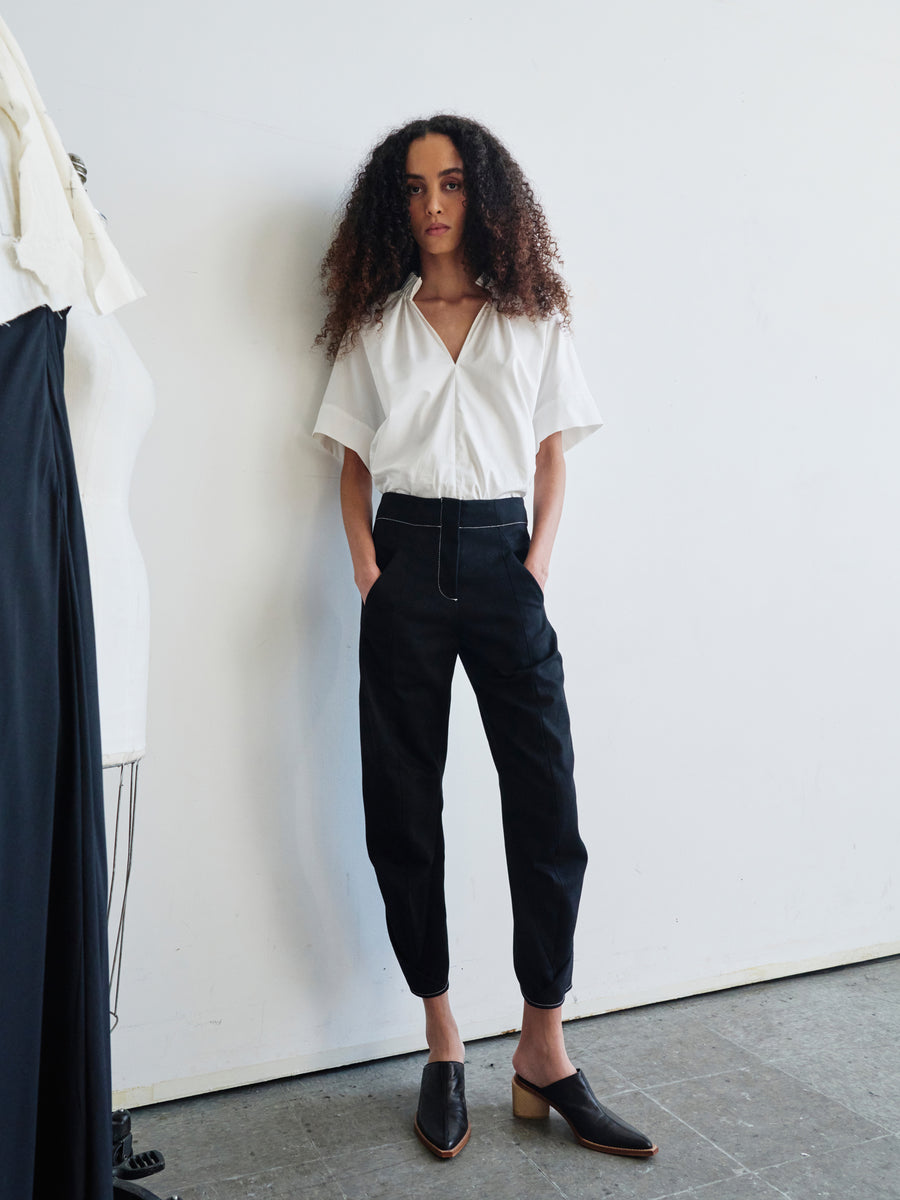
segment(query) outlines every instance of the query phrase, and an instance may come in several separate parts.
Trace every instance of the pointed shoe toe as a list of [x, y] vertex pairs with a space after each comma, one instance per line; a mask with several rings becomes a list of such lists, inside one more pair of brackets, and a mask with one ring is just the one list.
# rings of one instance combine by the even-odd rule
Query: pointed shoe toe
[[435, 1062], [426, 1064], [423, 1071], [414, 1129], [420, 1140], [432, 1154], [441, 1159], [453, 1158], [463, 1149], [469, 1139], [470, 1131], [465, 1095], [464, 1064], [457, 1062]]
[[575, 1074], [542, 1088], [515, 1074], [513, 1081], [513, 1109], [516, 1116], [528, 1118], [546, 1117], [551, 1106], [567, 1121], [577, 1141], [583, 1146], [599, 1152], [635, 1157], [649, 1157], [657, 1153], [658, 1147], [646, 1136], [600, 1104], [580, 1069]]

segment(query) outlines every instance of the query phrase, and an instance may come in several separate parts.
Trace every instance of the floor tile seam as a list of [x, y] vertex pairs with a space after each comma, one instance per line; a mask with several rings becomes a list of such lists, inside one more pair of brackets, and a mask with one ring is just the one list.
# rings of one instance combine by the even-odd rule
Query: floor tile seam
[[685, 1190], [680, 1190], [674, 1193], [668, 1192], [647, 1198], [647, 1200], [676, 1200], [683, 1197], [690, 1197], [695, 1194], [692, 1188]]
[[[809, 1090], [832, 1102], [840, 1105], [856, 1116], [889, 1133], [895, 1132], [891, 1127], [858, 1112], [843, 1100], [838, 1099], [795, 1072], [777, 1064], [777, 1062], [761, 1060], [761, 1065], [786, 1076], [793, 1081], [801, 1084]], [[753, 1068], [749, 1066], [733, 1067], [703, 1075], [681, 1077], [656, 1083], [640, 1085], [635, 1083], [628, 1091], [637, 1091], [648, 1094], [655, 1090], [677, 1086], [687, 1082], [701, 1082], [737, 1073], [746, 1073], [753, 1074]], [[608, 1099], [624, 1095], [625, 1091], [603, 1093]]]
[[763, 1065], [767, 1065], [769, 1060], [764, 1052], [744, 1043], [740, 1041], [733, 1035], [715, 1027], [715, 1025], [710, 1023], [705, 1023], [706, 1028], [720, 1038], [728, 1042], [735, 1048], [743, 1053], [751, 1055], [758, 1060]]
[[753, 1073], [753, 1067], [744, 1067], [734, 1066], [723, 1070], [701, 1075], [691, 1075], [644, 1085], [634, 1084], [632, 1090], [647, 1092], [661, 1088], [679, 1085], [686, 1082], [701, 1082], [740, 1072]]
[[832, 1103], [839, 1105], [860, 1119], [866, 1121], [876, 1128], [880, 1129], [884, 1132], [876, 1137], [889, 1136], [897, 1132], [881, 1121], [876, 1120], [860, 1112], [844, 1099], [838, 1098], [795, 1072], [784, 1067], [769, 1064], [771, 1070], [776, 1070], [793, 1080], [800, 1083], [806, 1088]]
[[[742, 1164], [748, 1172], [761, 1174], [784, 1166], [800, 1164], [823, 1155], [831, 1155], [846, 1154], [853, 1149], [870, 1145], [896, 1136], [889, 1133], [883, 1133], [870, 1138], [854, 1139], [844, 1142], [829, 1144], [826, 1150], [818, 1146], [807, 1152], [800, 1151], [797, 1156], [786, 1158], [777, 1162], [765, 1162], [754, 1165]], [[729, 1153], [720, 1147], [716, 1147], [724, 1153]]]
[[523, 1148], [520, 1144], [516, 1144], [516, 1148], [519, 1153], [531, 1167], [535, 1169], [539, 1175], [547, 1181], [559, 1194], [561, 1200], [569, 1200], [569, 1198], [560, 1186]]
[[604, 1090], [598, 1094], [598, 1098], [603, 1102], [613, 1100], [617, 1100], [640, 1092], [643, 1090], [638, 1084], [629, 1084], [629, 1086], [617, 1091], [612, 1091]]
[[219, 1173], [212, 1175], [205, 1174], [202, 1179], [194, 1179], [187, 1183], [182, 1183], [183, 1187], [199, 1187], [219, 1183], [232, 1182], [255, 1175], [265, 1174], [274, 1171], [281, 1171], [311, 1169], [318, 1167], [327, 1167], [327, 1159], [320, 1153], [318, 1156], [297, 1161], [279, 1162], [266, 1161], [264, 1165], [255, 1165], [250, 1169], [242, 1168], [231, 1174], [223, 1174]]
[[[310, 1133], [309, 1136], [310, 1145], [313, 1153], [311, 1157], [292, 1162], [284, 1163], [278, 1163], [265, 1168], [265, 1170], [311, 1167], [319, 1165], [324, 1166], [326, 1163], [326, 1156], [313, 1137]], [[244, 1171], [244, 1175], [249, 1174]]]
[[160, 1181], [161, 1190], [168, 1196], [179, 1196], [184, 1192], [222, 1185], [239, 1184], [246, 1180], [257, 1179], [275, 1172], [283, 1172], [295, 1165], [301, 1167], [315, 1164], [304, 1164], [274, 1165], [261, 1166], [250, 1170], [243, 1170], [236, 1174], [212, 1176], [201, 1180], [182, 1181], [174, 1186], [169, 1183], [162, 1187], [164, 1181]]
[[678, 1200], [685, 1197], [702, 1197], [703, 1193], [709, 1189], [733, 1182], [736, 1179], [750, 1178], [755, 1177], [755, 1173], [744, 1168], [739, 1172], [734, 1172], [730, 1175], [701, 1184], [692, 1185], [686, 1188], [652, 1197], [648, 1197], [647, 1200]]
[[762, 1178], [763, 1177], [755, 1173], [754, 1177], [765, 1186], [773, 1190], [776, 1195], [781, 1197], [785, 1200], [792, 1200], [790, 1194], [783, 1191], [776, 1185], [770, 1181]]
[[[871, 1061], [883, 1058], [883, 1049], [879, 1047], [862, 1047], [857, 1043], [830, 1040], [826, 1052], [820, 1054], [815, 1051], [791, 1050], [783, 1050], [770, 1054], [766, 1059], [766, 1064], [777, 1067], [783, 1062], [796, 1062], [801, 1059], [806, 1062], [827, 1062], [828, 1058], [836, 1058], [840, 1060], [851, 1058], [861, 1066], [866, 1065], [861, 1053], [869, 1050]], [[891, 1077], [900, 1079], [900, 1070], [891, 1062]], [[896, 1027], [891, 1031], [893, 1036], [892, 1051], [896, 1046]]]
[[698, 1136], [740, 1168], [741, 1172], [750, 1173], [754, 1170], [735, 1155], [718, 1145], [713, 1139], [662, 1103], [648, 1092], [642, 1091], [643, 1095], [675, 1120]]
[[762, 1176], [768, 1172], [817, 1158], [841, 1154], [845, 1155], [848, 1151], [857, 1147], [871, 1146], [875, 1143], [899, 1137], [898, 1135], [887, 1133], [869, 1139], [865, 1139], [841, 1145], [837, 1145], [824, 1151], [818, 1150], [815, 1154], [811, 1153], [758, 1167], [753, 1169]]
[[[781, 1055], [792, 1052], [789, 1050], [768, 1048], [760, 1049], [739, 1040], [734, 1036], [710, 1025], [710, 1031], [723, 1040], [727, 1041], [738, 1050], [759, 1059], [762, 1064], [768, 1064]], [[832, 1038], [828, 1043], [829, 1051], [845, 1049], [848, 1053], [857, 1053], [859, 1049], [859, 1042], [848, 1037]], [[878, 1046], [873, 1046], [873, 1051], [878, 1053]], [[890, 1032], [890, 1028], [886, 1027], [885, 1032]]]
[[[733, 1179], [740, 1179], [749, 1178], [764, 1185], [768, 1189], [785, 1200], [792, 1200], [788, 1193], [784, 1192], [770, 1181], [763, 1179], [758, 1170], [749, 1170], [733, 1177]], [[732, 1182], [727, 1180], [713, 1182], [709, 1184], [698, 1185], [693, 1194], [702, 1200], [705, 1193], [709, 1192], [709, 1189], [724, 1182]]]
[[[893, 999], [883, 1005], [884, 1011], [877, 1003], [873, 1007], [866, 1003], [866, 1008], [875, 1008], [875, 1012], [871, 1012], [864, 1014], [889, 1022], [893, 1018], [894, 1010], [900, 1008], [900, 1000]], [[713, 1017], [699, 1022], [718, 1037], [724, 1038], [746, 1050], [744, 1043], [739, 1041], [734, 1034], [719, 1027], [719, 1022]], [[822, 1012], [815, 1014], [819, 1016], [844, 1015], [845, 1011], [851, 1005], [847, 1003], [842, 1003], [837, 1006], [829, 1006]], [[796, 1005], [796, 1015], [799, 1019], [802, 1014], [811, 1012], [809, 1004], [799, 1000]], [[847, 1002], [853, 997], [846, 997]], [[734, 1014], [728, 1014], [733, 1019]]]
[[[863, 1055], [867, 1054], [873, 1059], [881, 1059], [886, 1044], [892, 1052], [896, 1047], [896, 1019], [891, 1025], [887, 1025], [881, 1032], [886, 1036], [880, 1041], [875, 1041], [871, 1037], [829, 1036], [823, 1054], [830, 1056], [843, 1058], [851, 1055], [861, 1061]], [[806, 1050], [793, 1046], [771, 1049], [765, 1056], [766, 1061], [774, 1061], [782, 1057], [789, 1057], [793, 1055], [804, 1055], [813, 1056], [817, 1054], [817, 1050]], [[900, 1008], [897, 1015], [900, 1017]]]
[[771, 1181], [764, 1179], [760, 1171], [758, 1169], [750, 1171], [749, 1175], [752, 1179], [772, 1190], [778, 1196], [783, 1198], [783, 1200], [793, 1200], [789, 1193], [785, 1192], [779, 1187]]
[[[392, 1141], [384, 1141], [355, 1148], [362, 1154], [368, 1153], [378, 1150], [388, 1149], [392, 1147], [416, 1147], [420, 1144], [413, 1138], [400, 1137]], [[334, 1160], [346, 1154], [348, 1148], [346, 1148], [321, 1154], [320, 1161], [322, 1165], [327, 1166]]]
[[322, 1164], [330, 1180], [337, 1188], [341, 1196], [341, 1200], [349, 1200], [348, 1194], [344, 1190], [341, 1182], [327, 1161], [323, 1157]]

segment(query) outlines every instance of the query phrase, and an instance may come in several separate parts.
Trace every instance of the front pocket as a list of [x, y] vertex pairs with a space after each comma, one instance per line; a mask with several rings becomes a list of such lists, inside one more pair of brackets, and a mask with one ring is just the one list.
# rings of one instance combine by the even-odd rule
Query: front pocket
[[364, 608], [368, 607], [373, 594], [379, 587], [384, 577], [384, 571], [379, 575], [375, 580], [369, 589], [363, 602], [363, 606]]
[[367, 607], [374, 592], [381, 589], [382, 582], [393, 566], [400, 552], [400, 548], [392, 531], [386, 534], [376, 527], [375, 538], [376, 560], [381, 572], [370, 588], [363, 605]]
[[525, 565], [524, 561], [519, 558], [518, 555], [512, 554], [513, 560], [520, 570], [525, 575], [543, 600], [544, 596], [544, 591], [536, 577], [532, 573]]
[[530, 583], [536, 590], [543, 602], [544, 592], [539, 582], [526, 566], [524, 561], [530, 548], [531, 541], [527, 526], [523, 524], [506, 527], [500, 527], [500, 531], [506, 548], [506, 557], [513, 564], [511, 569], [525, 575]]

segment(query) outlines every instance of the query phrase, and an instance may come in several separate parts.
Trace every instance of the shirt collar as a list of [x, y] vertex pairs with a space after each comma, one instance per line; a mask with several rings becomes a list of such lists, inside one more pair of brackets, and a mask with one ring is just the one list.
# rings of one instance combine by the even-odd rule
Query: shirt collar
[[[422, 278], [413, 272], [407, 278], [401, 290], [408, 299], [412, 299], [416, 294], [422, 285]], [[482, 273], [476, 281], [476, 284], [490, 292], [490, 283], [488, 277]]]

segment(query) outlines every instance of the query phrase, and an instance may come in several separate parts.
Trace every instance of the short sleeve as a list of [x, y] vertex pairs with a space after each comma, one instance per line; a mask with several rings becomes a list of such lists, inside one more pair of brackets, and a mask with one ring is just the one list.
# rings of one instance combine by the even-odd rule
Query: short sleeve
[[541, 376], [533, 419], [536, 446], [552, 433], [562, 432], [563, 451], [568, 450], [602, 426], [602, 420], [598, 407], [589, 389], [578, 360], [572, 335], [557, 318], [550, 318], [547, 327]]
[[355, 451], [368, 468], [371, 444], [375, 434], [386, 418], [362, 341], [358, 340], [351, 350], [340, 355], [335, 361], [312, 435], [327, 449], [342, 461], [345, 446]]

